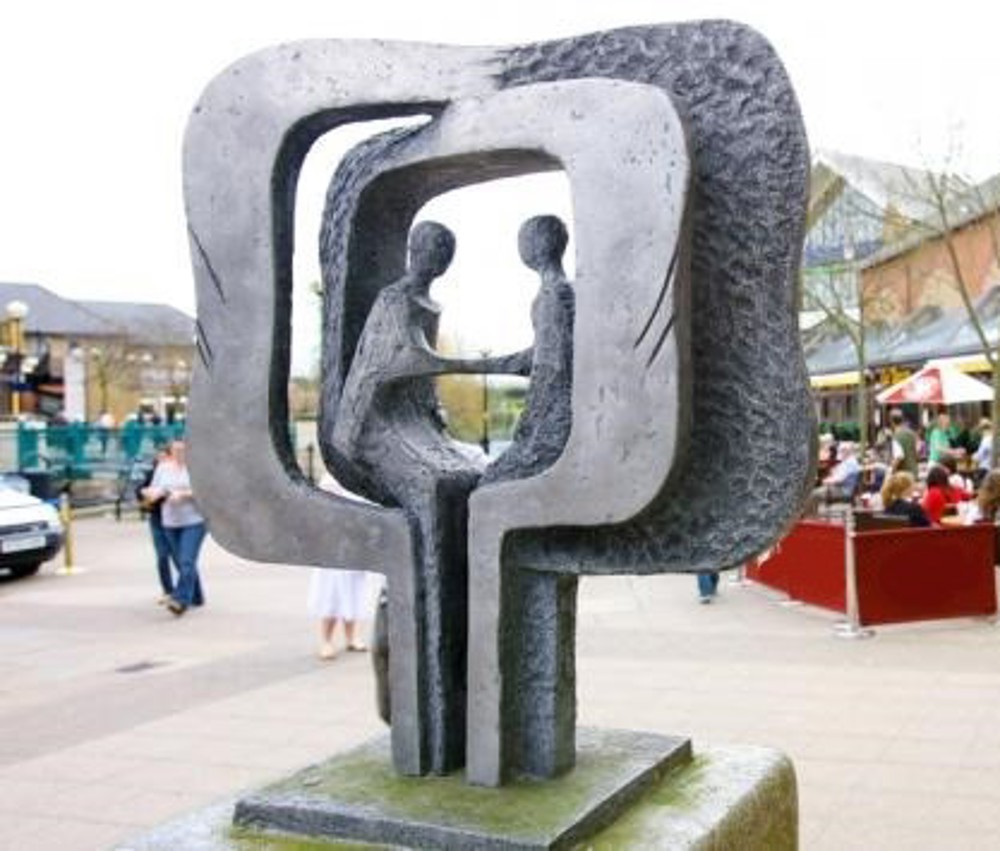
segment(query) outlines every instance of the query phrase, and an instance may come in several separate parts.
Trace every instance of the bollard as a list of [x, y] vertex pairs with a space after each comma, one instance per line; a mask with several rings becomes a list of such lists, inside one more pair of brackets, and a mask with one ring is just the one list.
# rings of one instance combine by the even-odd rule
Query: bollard
[[68, 492], [63, 492], [60, 496], [59, 512], [64, 532], [64, 567], [56, 573], [62, 575], [73, 575], [73, 561], [72, 511]]
[[857, 587], [855, 548], [855, 539], [856, 535], [855, 520], [852, 506], [848, 505], [844, 518], [845, 538], [845, 574], [846, 620], [834, 625], [834, 633], [837, 637], [855, 639], [871, 638], [876, 634], [873, 629], [861, 627]]

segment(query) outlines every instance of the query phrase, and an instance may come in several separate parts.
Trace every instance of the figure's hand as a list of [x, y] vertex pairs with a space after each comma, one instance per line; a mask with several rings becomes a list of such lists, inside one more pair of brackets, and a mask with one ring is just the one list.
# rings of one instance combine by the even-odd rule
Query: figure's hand
[[533, 356], [533, 347], [511, 354], [485, 358], [481, 361], [482, 371], [487, 373], [516, 375], [526, 377], [530, 375]]

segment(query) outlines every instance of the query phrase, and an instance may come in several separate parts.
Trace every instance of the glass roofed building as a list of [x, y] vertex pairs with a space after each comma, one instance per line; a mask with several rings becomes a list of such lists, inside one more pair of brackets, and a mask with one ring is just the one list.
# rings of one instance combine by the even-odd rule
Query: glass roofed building
[[1000, 196], [1000, 176], [975, 186], [958, 178], [821, 150], [814, 159], [808, 227], [803, 256], [803, 342], [821, 421], [838, 422], [854, 420], [859, 372], [859, 331], [863, 325], [865, 379], [870, 393], [902, 379], [932, 359], [950, 359], [968, 372], [988, 372], [982, 341], [966, 308], [961, 283], [992, 346], [996, 344], [1000, 317], [1000, 218], [997, 213]]

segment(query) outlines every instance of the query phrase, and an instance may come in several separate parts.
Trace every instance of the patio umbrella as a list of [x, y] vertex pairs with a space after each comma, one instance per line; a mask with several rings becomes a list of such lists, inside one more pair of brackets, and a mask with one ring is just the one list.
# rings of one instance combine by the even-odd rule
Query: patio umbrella
[[911, 403], [933, 405], [953, 405], [971, 402], [990, 401], [993, 397], [993, 387], [976, 379], [972, 378], [952, 367], [930, 363], [908, 378], [879, 393], [876, 398], [879, 404], [888, 405]]

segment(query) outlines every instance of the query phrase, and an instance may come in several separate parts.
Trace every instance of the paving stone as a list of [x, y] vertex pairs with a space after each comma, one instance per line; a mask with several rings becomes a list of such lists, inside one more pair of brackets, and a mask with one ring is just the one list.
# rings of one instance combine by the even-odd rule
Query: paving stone
[[[172, 621], [152, 605], [156, 585], [151, 547], [142, 524], [95, 519], [78, 523], [78, 552], [93, 566], [90, 572], [66, 579], [42, 576], [25, 582], [0, 584], [0, 642], [16, 634], [16, 660], [4, 642], [3, 665], [18, 669], [19, 689], [0, 691], [0, 848], [63, 849], [105, 848], [117, 841], [107, 824], [75, 831], [39, 813], [39, 803], [92, 783], [135, 790], [134, 816], [150, 828], [166, 817], [144, 807], [145, 796], [192, 797], [192, 809], [278, 777], [290, 769], [290, 745], [314, 751], [317, 760], [368, 738], [382, 729], [373, 712], [368, 658], [339, 659], [327, 667], [313, 662], [314, 627], [304, 615], [307, 574], [294, 568], [249, 565], [210, 545], [204, 552], [209, 605], [197, 620]], [[714, 620], [715, 635], [703, 635], [705, 607], [698, 605], [693, 579], [655, 576], [636, 583], [627, 577], [582, 582], [581, 606], [608, 596], [616, 601], [600, 624], [582, 616], [579, 642], [581, 722], [691, 735], [695, 746], [754, 743], [787, 751], [800, 758], [801, 834], [803, 849], [1000, 848], [1000, 826], [992, 826], [990, 806], [1000, 812], [1000, 700], [986, 697], [1000, 688], [995, 628], [973, 621], [880, 631], [864, 648], [831, 638], [834, 615], [816, 609], [784, 610], [754, 587], [721, 587], [727, 614]], [[136, 696], [136, 705], [157, 711], [137, 713], [129, 700], [100, 700], [109, 670], [130, 644], [150, 656], [185, 660], [171, 684], [178, 703], [167, 706]], [[259, 722], [259, 752], [275, 754], [274, 765], [203, 767], [205, 740], [243, 741]], [[25, 715], [55, 705], [67, 705], [84, 719], [52, 734]], [[167, 760], [127, 755], [128, 744], [176, 735], [179, 743]], [[65, 667], [58, 648], [74, 641], [87, 643], [94, 663], [76, 672]], [[852, 793], [849, 809], [840, 805], [855, 770], [868, 779]], [[957, 755], [954, 766], [942, 765], [943, 757], [934, 740], [950, 743]], [[783, 724], [769, 723], [785, 706], [803, 712], [801, 729], [789, 710]], [[114, 675], [142, 691], [154, 676]], [[811, 707], [828, 705], [829, 725], [818, 728]], [[909, 762], [888, 762], [885, 755], [896, 740]], [[223, 680], [213, 698], [199, 687], [209, 675]], [[174, 764], [169, 782], [150, 780], [160, 768]], [[82, 608], [76, 601], [91, 584], [99, 587]], [[910, 827], [885, 828], [901, 811]], [[987, 802], [962, 809], [966, 797]], [[49, 741], [51, 749], [39, 754], [38, 741]], [[618, 601], [635, 600], [632, 613]]]

